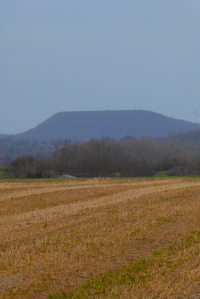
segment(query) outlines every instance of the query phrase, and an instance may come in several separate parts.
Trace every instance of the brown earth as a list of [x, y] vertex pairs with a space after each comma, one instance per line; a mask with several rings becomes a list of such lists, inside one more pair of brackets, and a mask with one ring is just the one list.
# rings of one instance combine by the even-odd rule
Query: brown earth
[[[93, 277], [101, 273], [118, 270], [123, 266], [132, 264], [139, 259], [148, 257], [157, 249], [166, 248], [170, 245], [188, 236], [191, 231], [200, 231], [200, 180], [187, 178], [162, 178], [158, 179], [109, 179], [25, 180], [0, 181], [0, 298], [48, 298], [48, 294], [64, 291], [73, 293], [77, 284], [84, 284]], [[159, 277], [145, 287], [121, 288], [119, 298], [199, 298], [200, 290], [200, 255], [196, 255], [184, 260], [173, 272], [167, 272], [163, 279]]]

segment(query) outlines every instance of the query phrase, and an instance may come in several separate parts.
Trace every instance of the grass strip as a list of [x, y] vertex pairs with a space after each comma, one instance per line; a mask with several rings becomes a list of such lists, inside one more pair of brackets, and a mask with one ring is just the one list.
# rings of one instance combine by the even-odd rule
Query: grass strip
[[0, 172], [0, 179], [3, 180], [10, 179], [14, 179], [15, 178], [13, 174], [12, 173]]
[[122, 267], [116, 271], [111, 270], [104, 274], [100, 274], [93, 278], [83, 285], [77, 285], [73, 293], [67, 293], [63, 292], [59, 294], [49, 294], [47, 299], [72, 299], [95, 298], [115, 298], [120, 296], [120, 287], [126, 285], [134, 287], [134, 286], [138, 285], [142, 287], [148, 286], [148, 283], [156, 279], [170, 271], [174, 271], [176, 267], [180, 265], [185, 261], [193, 256], [199, 254], [200, 249], [199, 245], [200, 241], [200, 232], [192, 231], [188, 237], [172, 244], [167, 248], [154, 251], [153, 254], [146, 258], [138, 261], [131, 265], [127, 265]]

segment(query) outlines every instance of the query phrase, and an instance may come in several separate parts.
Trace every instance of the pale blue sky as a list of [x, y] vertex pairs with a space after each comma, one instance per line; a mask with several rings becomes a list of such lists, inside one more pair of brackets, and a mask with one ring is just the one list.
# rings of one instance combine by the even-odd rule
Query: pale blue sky
[[195, 110], [200, 100], [200, 0], [194, 0], [97, 0], [37, 0], [21, 1], [1, 0], [0, 5], [0, 105], [1, 109], [0, 126], [0, 133], [4, 133], [13, 123], [17, 122], [17, 133], [21, 132], [33, 127], [40, 123], [57, 112], [64, 111], [114, 110], [138, 109], [141, 102], [141, 109], [153, 111], [176, 118], [194, 121], [195, 115], [186, 113]]

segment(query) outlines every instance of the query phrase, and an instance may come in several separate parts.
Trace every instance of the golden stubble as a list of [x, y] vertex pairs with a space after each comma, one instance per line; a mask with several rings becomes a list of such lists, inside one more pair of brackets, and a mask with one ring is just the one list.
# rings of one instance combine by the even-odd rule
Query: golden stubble
[[[3, 214], [0, 219], [0, 290], [1, 298], [6, 298], [9, 293], [9, 298], [47, 298], [49, 293], [59, 291], [73, 291], [77, 283], [84, 283], [94, 276], [112, 269], [113, 271], [150, 254], [155, 250], [166, 246], [185, 237], [193, 230], [200, 230], [199, 216], [200, 208], [200, 181], [196, 179], [143, 179], [139, 180], [125, 179], [86, 179], [84, 180], [38, 180], [36, 184], [34, 180], [4, 182], [0, 184], [1, 199], [3, 204], [8, 206], [7, 214]], [[165, 282], [157, 277], [158, 288], [153, 285], [146, 288], [136, 287], [131, 290], [124, 285], [121, 289], [121, 297], [125, 298], [127, 293], [134, 298], [135, 294], [148, 298], [165, 298], [160, 295], [166, 288], [170, 289], [170, 284], [173, 280], [168, 273]], [[53, 205], [49, 207], [47, 203], [42, 207], [32, 206], [30, 211], [25, 210], [26, 203], [34, 199], [34, 194], [39, 195], [39, 200], [47, 202], [49, 196]], [[184, 279], [176, 279], [176, 287], [167, 294], [179, 292], [184, 285]], [[18, 208], [10, 214], [8, 208], [12, 209], [12, 203], [18, 202]], [[196, 277], [198, 272], [192, 268], [188, 277]], [[78, 190], [71, 201], [69, 199], [74, 190]], [[184, 272], [184, 265], [182, 272], [177, 270], [177, 276]], [[10, 197], [18, 198], [12, 201]]]

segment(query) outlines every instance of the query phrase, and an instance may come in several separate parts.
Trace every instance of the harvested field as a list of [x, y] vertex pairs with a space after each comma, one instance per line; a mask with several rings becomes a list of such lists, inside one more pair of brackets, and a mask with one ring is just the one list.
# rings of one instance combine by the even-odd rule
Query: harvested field
[[200, 298], [200, 180], [193, 178], [120, 179], [119, 179], [96, 179], [38, 180], [10, 180], [0, 181], [0, 298], [98, 298]]

